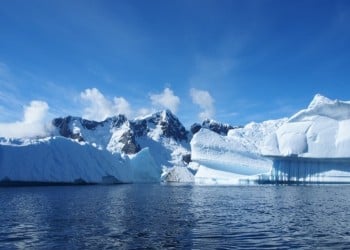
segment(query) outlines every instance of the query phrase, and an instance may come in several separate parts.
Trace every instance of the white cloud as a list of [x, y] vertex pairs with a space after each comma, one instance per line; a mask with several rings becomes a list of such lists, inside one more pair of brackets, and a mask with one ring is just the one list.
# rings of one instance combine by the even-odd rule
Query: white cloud
[[140, 108], [137, 112], [137, 116], [142, 116], [140, 117], [148, 115], [154, 112], [155, 112], [155, 110], [147, 108]]
[[90, 88], [92, 89], [87, 89], [80, 94], [81, 99], [86, 103], [87, 103], [87, 107], [84, 109], [83, 118], [93, 120], [100, 121], [104, 120], [109, 117], [116, 115], [121, 114], [128, 116], [131, 114], [131, 108], [129, 103], [122, 97], [114, 97], [113, 101], [108, 100], [99, 90], [95, 88]]
[[23, 120], [12, 123], [0, 123], [0, 137], [23, 138], [33, 137], [40, 136], [46, 136], [49, 131], [48, 127], [46, 123], [46, 119], [48, 114], [49, 107], [47, 103], [42, 101], [37, 101], [35, 100], [30, 102], [30, 106], [25, 106], [24, 109]]
[[122, 97], [114, 97], [113, 102], [114, 100], [114, 106], [116, 115], [117, 114], [121, 114], [130, 115], [131, 113], [131, 109], [130, 105], [126, 99]]
[[174, 94], [172, 90], [168, 88], [165, 88], [163, 92], [159, 94], [154, 94], [150, 95], [150, 98], [152, 102], [152, 106], [153, 105], [157, 107], [160, 107], [168, 109], [174, 113], [176, 113], [179, 105], [180, 103], [180, 98]]
[[190, 91], [191, 99], [192, 97], [192, 102], [197, 105], [202, 109], [202, 113], [201, 111], [198, 116], [202, 120], [213, 117], [215, 113], [214, 103], [214, 99], [213, 98], [208, 91], [195, 89], [196, 88], [192, 88]]

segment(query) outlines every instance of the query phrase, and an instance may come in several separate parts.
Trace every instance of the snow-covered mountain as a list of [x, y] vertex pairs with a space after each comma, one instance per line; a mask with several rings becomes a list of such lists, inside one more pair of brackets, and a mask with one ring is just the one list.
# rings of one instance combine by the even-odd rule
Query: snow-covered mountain
[[206, 119], [202, 124], [194, 124], [188, 132], [175, 115], [167, 110], [131, 120], [122, 115], [109, 118], [101, 122], [90, 121], [77, 117], [56, 118], [52, 122], [54, 129], [50, 137], [38, 139], [0, 139], [0, 182], [16, 181], [88, 183], [149, 182], [169, 181], [184, 182], [194, 182], [200, 184], [236, 184], [259, 181], [266, 182], [282, 181], [293, 182], [350, 182], [350, 116], [350, 102], [329, 99], [317, 94], [308, 107], [289, 118], [267, 121], [260, 123], [250, 123], [245, 126], [233, 126]]
[[76, 117], [57, 118], [53, 120], [53, 124], [56, 128], [55, 134], [80, 141], [85, 141], [101, 149], [105, 149], [113, 154], [116, 153], [132, 155], [137, 153], [144, 148], [149, 148], [151, 154], [158, 165], [169, 167], [175, 165], [182, 165], [182, 158], [189, 153], [188, 132], [175, 115], [174, 116], [169, 109], [150, 115], [132, 120], [127, 120], [126, 116], [120, 115], [115, 117], [109, 118], [104, 121], [100, 122], [91, 121]]
[[165, 110], [148, 116], [128, 121], [124, 115], [109, 118], [101, 122], [91, 121], [77, 117], [56, 118], [52, 122], [54, 129], [51, 136], [41, 139], [27, 139], [19, 140], [1, 139], [0, 144], [0, 180], [47, 182], [75, 182], [79, 180], [90, 183], [106, 182], [108, 175], [110, 182], [114, 177], [117, 182], [159, 182], [173, 166], [185, 167], [184, 159], [189, 158], [190, 152], [188, 133], [177, 117], [169, 111]]

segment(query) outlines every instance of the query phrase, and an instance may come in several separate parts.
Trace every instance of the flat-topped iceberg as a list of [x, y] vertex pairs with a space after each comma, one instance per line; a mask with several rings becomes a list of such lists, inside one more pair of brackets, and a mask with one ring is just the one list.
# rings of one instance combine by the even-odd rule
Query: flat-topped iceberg
[[59, 137], [49, 137], [44, 139], [18, 140], [16, 143], [3, 141], [0, 145], [0, 181], [5, 182], [63, 183], [102, 183], [106, 181], [111, 182], [112, 178], [116, 182], [130, 182], [134, 179], [130, 170], [130, 163], [128, 158], [122, 158], [120, 154], [112, 154], [105, 150], [101, 150], [93, 146], [86, 143], [79, 143], [70, 139]]

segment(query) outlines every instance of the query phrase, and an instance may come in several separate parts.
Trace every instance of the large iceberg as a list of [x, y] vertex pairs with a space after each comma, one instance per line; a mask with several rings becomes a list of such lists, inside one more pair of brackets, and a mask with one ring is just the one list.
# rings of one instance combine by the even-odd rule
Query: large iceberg
[[314, 98], [308, 107], [294, 115], [266, 140], [265, 144], [262, 148], [262, 153], [274, 161], [273, 168], [269, 179], [273, 181], [284, 182], [350, 182], [350, 101], [331, 100], [323, 96], [318, 94]]
[[227, 136], [216, 133], [206, 128], [201, 128], [193, 137], [191, 144], [192, 161], [198, 164], [198, 170], [195, 176], [195, 182], [201, 184], [226, 184], [230, 185], [235, 184], [248, 183], [258, 179], [261, 174], [267, 174], [271, 169], [273, 161], [260, 155], [260, 148], [263, 143], [265, 138], [275, 132], [275, 130], [285, 122], [284, 118], [282, 120], [268, 121], [261, 123], [251, 123], [241, 128], [236, 128], [229, 130]]
[[288, 119], [283, 119], [258, 123], [251, 123], [243, 127], [230, 129], [227, 134], [219, 134], [202, 127], [193, 137], [191, 142], [192, 160], [199, 165], [194, 182], [204, 184], [238, 184], [246, 182], [271, 183], [350, 183], [350, 101], [331, 100], [321, 95], [317, 94], [307, 108], [298, 112]]
[[79, 143], [70, 139], [59, 137], [50, 137], [43, 139], [7, 140], [2, 139], [0, 146], [0, 179], [3, 183], [14, 182], [54, 183], [87, 183], [120, 182], [129, 182], [133, 181], [133, 177], [128, 158], [122, 158], [120, 154], [112, 154], [105, 150], [101, 150], [93, 146], [86, 143]]
[[263, 154], [268, 155], [295, 156], [314, 158], [343, 158], [350, 157], [350, 102], [336, 100], [332, 100], [320, 95], [316, 95], [307, 109], [302, 110], [291, 117], [286, 123], [281, 126], [267, 143], [263, 149]]

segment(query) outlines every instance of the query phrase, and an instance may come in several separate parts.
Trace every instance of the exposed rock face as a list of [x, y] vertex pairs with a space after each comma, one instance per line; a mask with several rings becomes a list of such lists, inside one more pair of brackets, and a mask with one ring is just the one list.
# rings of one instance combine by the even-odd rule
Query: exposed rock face
[[130, 128], [134, 133], [135, 136], [140, 137], [146, 135], [149, 130], [147, 126], [147, 121], [145, 120], [137, 120], [135, 121], [130, 121]]
[[138, 153], [141, 149], [140, 145], [136, 142], [134, 134], [132, 130], [128, 130], [122, 135], [119, 141], [121, 143], [125, 145], [122, 148], [122, 152], [126, 153], [127, 154], [133, 154]]
[[185, 128], [181, 123], [176, 116], [174, 116], [169, 110], [165, 110], [165, 115], [163, 114], [162, 120], [159, 122], [161, 126], [163, 133], [166, 137], [171, 137], [177, 141], [186, 140], [188, 139], [187, 134], [188, 136], [188, 133]]
[[202, 122], [202, 125], [195, 123], [191, 126], [191, 132], [193, 135], [197, 133], [201, 128], [206, 128], [220, 135], [224, 135], [225, 136], [227, 135], [229, 130], [232, 129], [240, 128], [240, 126], [234, 126], [227, 124], [217, 122], [213, 120], [212, 120], [207, 119]]
[[202, 126], [203, 127], [210, 129], [212, 131], [217, 133], [221, 135], [227, 135], [228, 131], [231, 129], [237, 128], [239, 127], [230, 126], [232, 125], [220, 123], [212, 120], [206, 119], [208, 120], [203, 121]]
[[62, 136], [73, 139], [77, 139], [79, 141], [84, 141], [83, 137], [78, 133], [73, 133], [70, 128], [70, 124], [72, 120], [76, 119], [80, 119], [83, 120], [81, 118], [77, 118], [70, 116], [68, 116], [64, 118], [55, 118], [52, 122], [53, 125], [59, 129], [59, 132]]
[[113, 128], [118, 128], [122, 126], [127, 120], [127, 118], [123, 115], [117, 115], [119, 116], [112, 117], [105, 120], [101, 122], [87, 120], [79, 117], [68, 116], [63, 118], [57, 118], [53, 119], [52, 123], [54, 127], [58, 128], [59, 134], [62, 136], [73, 139], [77, 139], [80, 141], [84, 141], [84, 139], [80, 132], [74, 132], [71, 128], [73, 123], [77, 123], [79, 125], [84, 129], [95, 131], [97, 127], [111, 126], [109, 127]]
[[195, 123], [191, 126], [190, 130], [193, 135], [197, 133], [202, 127], [203, 126], [197, 123]]
[[191, 162], [191, 154], [185, 154], [187, 155], [183, 155], [182, 158], [183, 161], [188, 164], [189, 163]]
[[170, 110], [166, 110], [164, 111], [158, 112], [144, 118], [130, 121], [131, 128], [134, 132], [134, 134], [138, 137], [144, 136], [153, 129], [158, 126], [160, 126], [162, 133], [162, 135], [168, 138], [172, 138], [177, 141], [188, 141], [188, 132], [182, 124], [175, 115], [174, 116]]
[[117, 115], [119, 116], [115, 116], [111, 118], [109, 118], [105, 121], [111, 121], [111, 125], [113, 128], [117, 128], [121, 127], [124, 123], [128, 121], [126, 116], [124, 115]]
[[52, 124], [57, 128], [58, 134], [65, 137], [82, 141], [94, 142], [99, 146], [104, 148], [108, 145], [114, 145], [112, 151], [120, 149], [122, 153], [130, 154], [134, 154], [138, 152], [142, 149], [138, 142], [138, 138], [155, 136], [156, 137], [171, 138], [178, 142], [183, 141], [188, 142], [188, 132], [175, 115], [172, 114], [168, 109], [145, 117], [129, 121], [124, 115], [120, 115], [112, 117], [100, 122], [87, 120], [77, 117], [68, 116], [64, 118], [57, 118], [52, 121]]

